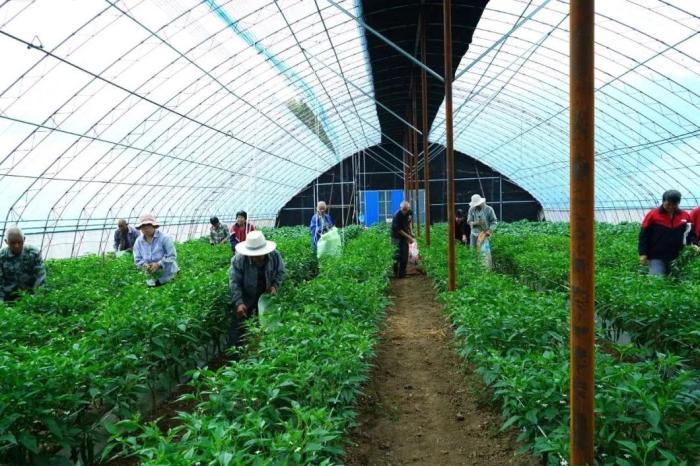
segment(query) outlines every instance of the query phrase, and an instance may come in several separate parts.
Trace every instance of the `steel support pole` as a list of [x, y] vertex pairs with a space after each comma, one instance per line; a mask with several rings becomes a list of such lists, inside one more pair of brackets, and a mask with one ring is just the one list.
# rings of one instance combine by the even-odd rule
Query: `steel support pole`
[[[427, 74], [425, 70], [421, 68], [421, 105], [422, 127], [423, 150], [424, 170], [424, 191], [425, 213], [424, 221], [425, 227], [425, 242], [426, 246], [430, 246], [430, 191], [429, 154], [429, 133], [427, 109]], [[421, 61], [426, 64], [426, 27], [424, 15], [421, 13]]]
[[503, 180], [502, 176], [499, 176], [499, 218], [498, 220], [502, 222], [503, 220], [503, 191], [502, 180]]
[[445, 117], [446, 133], [447, 198], [448, 240], [448, 291], [454, 291], [456, 287], [455, 252], [455, 204], [454, 181], [453, 123], [452, 80], [453, 80], [452, 59], [451, 9], [451, 0], [443, 0], [444, 26], [444, 69], [445, 105], [446, 113]]
[[594, 341], [595, 337], [594, 318], [594, 0], [571, 0], [570, 7], [570, 223], [571, 234], [570, 255], [570, 296], [571, 318], [570, 341], [570, 465], [575, 466], [594, 466]]
[[[420, 218], [420, 207], [419, 184], [419, 175], [418, 168], [419, 164], [418, 135], [417, 131], [411, 130], [412, 145], [414, 156], [414, 176], [413, 180], [414, 184], [414, 193], [416, 209], [415, 215], [416, 225], [416, 235], [420, 236], [421, 225]], [[412, 103], [412, 123], [414, 127], [417, 125], [417, 101], [416, 103], [417, 88], [414, 77], [412, 79], [411, 93]]]
[[410, 160], [407, 154], [408, 144], [408, 135], [406, 132], [404, 135], [403, 141], [404, 153], [403, 151], [404, 173], [404, 200], [409, 200], [409, 187], [410, 165]]

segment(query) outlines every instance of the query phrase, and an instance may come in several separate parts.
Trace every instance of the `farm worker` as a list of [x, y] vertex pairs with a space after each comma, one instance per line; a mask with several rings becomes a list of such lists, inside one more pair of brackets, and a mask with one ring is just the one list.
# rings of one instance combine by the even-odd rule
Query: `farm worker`
[[700, 207], [697, 207], [691, 211], [690, 216], [693, 227], [694, 234], [696, 242], [700, 245]]
[[219, 221], [218, 217], [215, 216], [210, 218], [210, 244], [215, 245], [220, 244], [228, 240], [229, 236], [228, 229], [227, 225], [223, 224]]
[[469, 244], [469, 240], [471, 233], [471, 229], [469, 225], [462, 209], [457, 209], [456, 213], [455, 224], [455, 239], [463, 244]]
[[176, 260], [177, 256], [174, 244], [170, 237], [158, 230], [159, 226], [158, 222], [152, 214], [143, 214], [139, 219], [136, 228], [141, 231], [141, 236], [137, 240], [134, 247], [134, 261], [137, 267], [145, 271], [150, 277], [147, 281], [148, 287], [155, 287], [163, 285], [173, 279], [179, 270]]
[[113, 245], [115, 252], [124, 251], [132, 251], [137, 238], [138, 238], [139, 234], [138, 230], [132, 226], [124, 219], [119, 219], [117, 223], [117, 228], [114, 233], [114, 243]]
[[497, 224], [497, 218], [495, 214], [494, 209], [486, 204], [486, 199], [481, 197], [478, 193], [471, 196], [470, 206], [467, 217], [467, 222], [471, 229], [469, 239], [471, 247], [476, 247], [478, 236], [483, 233], [486, 238], [490, 237]]
[[661, 206], [648, 212], [642, 222], [639, 237], [638, 249], [641, 265], [649, 264], [649, 274], [658, 276], [670, 273], [670, 262], [677, 257], [684, 245], [693, 243], [695, 239], [690, 214], [680, 209], [681, 193], [676, 190], [668, 190], [663, 194]]
[[251, 231], [247, 236], [246, 240], [237, 244], [235, 250], [235, 255], [232, 259], [229, 274], [229, 285], [231, 300], [234, 311], [229, 333], [229, 345], [241, 346], [245, 321], [257, 313], [258, 300], [265, 292], [275, 296], [284, 279], [285, 271], [285, 265], [281, 255], [276, 249], [276, 243], [272, 241], [267, 241], [262, 231]]
[[410, 205], [408, 201], [402, 201], [398, 210], [392, 219], [391, 232], [392, 241], [396, 247], [394, 261], [394, 273], [397, 278], [403, 278], [406, 274], [406, 268], [408, 260], [409, 250], [409, 245], [415, 241], [412, 235], [411, 216]]
[[323, 201], [319, 201], [317, 204], [317, 211], [312, 217], [310, 223], [310, 233], [312, 245], [312, 249], [316, 252], [317, 244], [321, 236], [333, 227], [333, 222], [331, 216], [327, 212], [327, 204]]
[[231, 226], [230, 233], [230, 239], [232, 250], [235, 255], [235, 248], [237, 244], [246, 240], [247, 234], [255, 230], [255, 226], [247, 221], [247, 213], [242, 210], [236, 213], [236, 222]]
[[13, 301], [19, 298], [19, 291], [29, 291], [44, 284], [46, 280], [46, 273], [40, 250], [32, 246], [25, 244], [25, 236], [19, 228], [14, 227], [7, 230], [5, 236], [5, 242], [7, 246], [0, 250], [0, 301]]

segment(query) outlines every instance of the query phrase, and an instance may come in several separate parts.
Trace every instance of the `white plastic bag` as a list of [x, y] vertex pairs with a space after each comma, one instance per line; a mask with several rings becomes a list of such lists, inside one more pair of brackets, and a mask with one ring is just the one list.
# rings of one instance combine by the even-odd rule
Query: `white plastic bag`
[[268, 321], [268, 316], [266, 315], [267, 309], [270, 303], [271, 295], [267, 293], [263, 293], [260, 297], [258, 301], [258, 308], [257, 306], [258, 314], [258, 319], [261, 325], [262, 326], [266, 326]]
[[492, 270], [492, 259], [490, 243], [489, 238], [483, 231], [479, 236], [477, 241], [477, 245], [484, 267], [488, 270]]
[[417, 264], [419, 257], [419, 253], [418, 246], [416, 241], [412, 242], [414, 243], [410, 243], [409, 248], [409, 263], [416, 264]]
[[336, 227], [332, 227], [329, 231], [323, 234], [320, 238], [317, 244], [317, 257], [319, 258], [325, 255], [338, 256], [342, 253], [342, 247], [341, 238], [338, 230]]

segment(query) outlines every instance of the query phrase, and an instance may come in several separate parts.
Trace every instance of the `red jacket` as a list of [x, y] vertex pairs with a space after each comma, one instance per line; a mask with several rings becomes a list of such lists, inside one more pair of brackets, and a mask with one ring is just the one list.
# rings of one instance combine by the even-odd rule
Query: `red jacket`
[[256, 229], [253, 224], [247, 221], [244, 227], [240, 227], [235, 221], [230, 228], [230, 241], [233, 248], [240, 242], [242, 242], [246, 240], [247, 233]]
[[686, 211], [680, 210], [672, 217], [662, 206], [649, 211], [642, 222], [639, 238], [639, 255], [645, 255], [650, 259], [659, 259], [667, 261], [675, 259], [684, 245], [694, 243], [695, 235], [690, 226], [691, 222], [690, 216]]
[[700, 241], [700, 207], [696, 207], [690, 214], [691, 222], [692, 222], [696, 241]]

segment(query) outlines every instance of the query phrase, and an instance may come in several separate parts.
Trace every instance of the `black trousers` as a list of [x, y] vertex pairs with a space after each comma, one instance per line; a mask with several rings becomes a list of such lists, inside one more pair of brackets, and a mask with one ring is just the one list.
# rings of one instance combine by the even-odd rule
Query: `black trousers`
[[394, 240], [395, 246], [396, 246], [394, 262], [394, 272], [396, 276], [400, 278], [406, 276], [406, 269], [408, 261], [409, 249], [409, 245], [408, 240], [404, 239], [399, 240]]
[[230, 327], [229, 326], [228, 343], [229, 347], [233, 346], [240, 347], [245, 344], [245, 324], [252, 316], [257, 315], [258, 311], [257, 306], [253, 307], [248, 307], [247, 313], [247, 317], [239, 317], [236, 311], [237, 306], [234, 305], [232, 315]]

